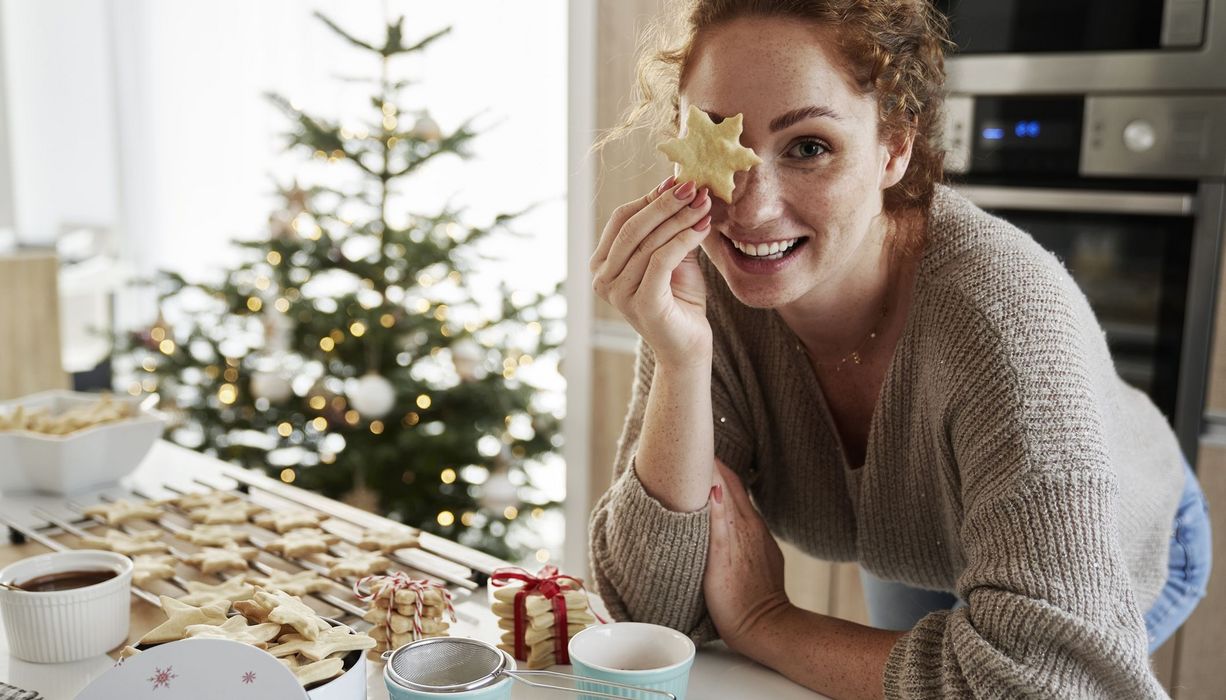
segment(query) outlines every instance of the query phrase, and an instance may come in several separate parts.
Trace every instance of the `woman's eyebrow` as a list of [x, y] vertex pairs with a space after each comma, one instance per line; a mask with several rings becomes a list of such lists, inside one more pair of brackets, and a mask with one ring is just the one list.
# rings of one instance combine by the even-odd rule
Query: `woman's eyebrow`
[[811, 118], [823, 117], [838, 120], [842, 120], [841, 116], [829, 108], [823, 106], [811, 105], [789, 111], [777, 117], [770, 122], [769, 128], [772, 133], [782, 130], [800, 121]]
[[[840, 115], [828, 107], [811, 105], [788, 111], [772, 120], [769, 125], [769, 129], [772, 133], [783, 130], [796, 123], [805, 119], [823, 117], [838, 120], [843, 119]], [[727, 118], [713, 111], [704, 109], [710, 118], [717, 124]]]

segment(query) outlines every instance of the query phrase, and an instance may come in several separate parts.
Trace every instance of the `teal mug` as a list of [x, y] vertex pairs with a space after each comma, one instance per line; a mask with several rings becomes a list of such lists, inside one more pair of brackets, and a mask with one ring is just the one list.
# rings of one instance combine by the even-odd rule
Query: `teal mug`
[[[582, 677], [578, 681], [579, 688], [584, 691], [616, 694], [621, 697], [654, 700], [660, 694], [619, 688], [600, 682], [602, 681], [671, 693], [679, 700], [684, 700], [696, 649], [692, 639], [676, 630], [653, 624], [633, 622], [617, 622], [589, 627], [581, 631], [570, 640], [568, 650], [574, 675]], [[581, 695], [585, 700], [591, 696]]]

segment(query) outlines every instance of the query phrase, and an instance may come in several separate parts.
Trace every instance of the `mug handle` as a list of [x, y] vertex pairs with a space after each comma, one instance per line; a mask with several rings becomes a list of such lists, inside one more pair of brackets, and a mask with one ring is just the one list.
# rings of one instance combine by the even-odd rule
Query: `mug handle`
[[581, 693], [587, 695], [625, 700], [626, 696], [590, 690], [534, 682], [521, 677], [525, 675], [539, 675], [560, 677], [575, 682], [585, 681], [595, 684], [614, 687], [662, 696], [671, 700], [677, 700], [676, 696], [670, 692], [624, 684], [581, 676], [550, 671], [538, 670], [520, 671], [505, 670], [502, 672], [522, 682], [535, 687]]

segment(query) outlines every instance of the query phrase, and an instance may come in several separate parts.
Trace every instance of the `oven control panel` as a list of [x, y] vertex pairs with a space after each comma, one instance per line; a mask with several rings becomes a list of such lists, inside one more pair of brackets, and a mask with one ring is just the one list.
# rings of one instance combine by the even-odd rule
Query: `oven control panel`
[[1010, 97], [953, 95], [947, 99], [945, 113], [946, 170], [952, 173], [997, 175], [1026, 174], [1079, 177], [1226, 178], [1226, 96], [1166, 96]]

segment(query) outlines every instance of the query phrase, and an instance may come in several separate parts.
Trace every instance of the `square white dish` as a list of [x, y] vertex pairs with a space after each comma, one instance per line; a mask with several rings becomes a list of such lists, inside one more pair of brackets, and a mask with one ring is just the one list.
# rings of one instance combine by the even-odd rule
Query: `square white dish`
[[[66, 435], [52, 435], [24, 430], [0, 430], [0, 492], [40, 492], [61, 495], [72, 494], [114, 483], [137, 467], [162, 433], [166, 418], [158, 411], [140, 408], [140, 398], [112, 395], [111, 401], [132, 405], [134, 417], [88, 427]], [[74, 407], [101, 401], [102, 395], [68, 391], [48, 391], [1, 403], [0, 414], [9, 415], [19, 406], [28, 411], [45, 409], [56, 415]]]

